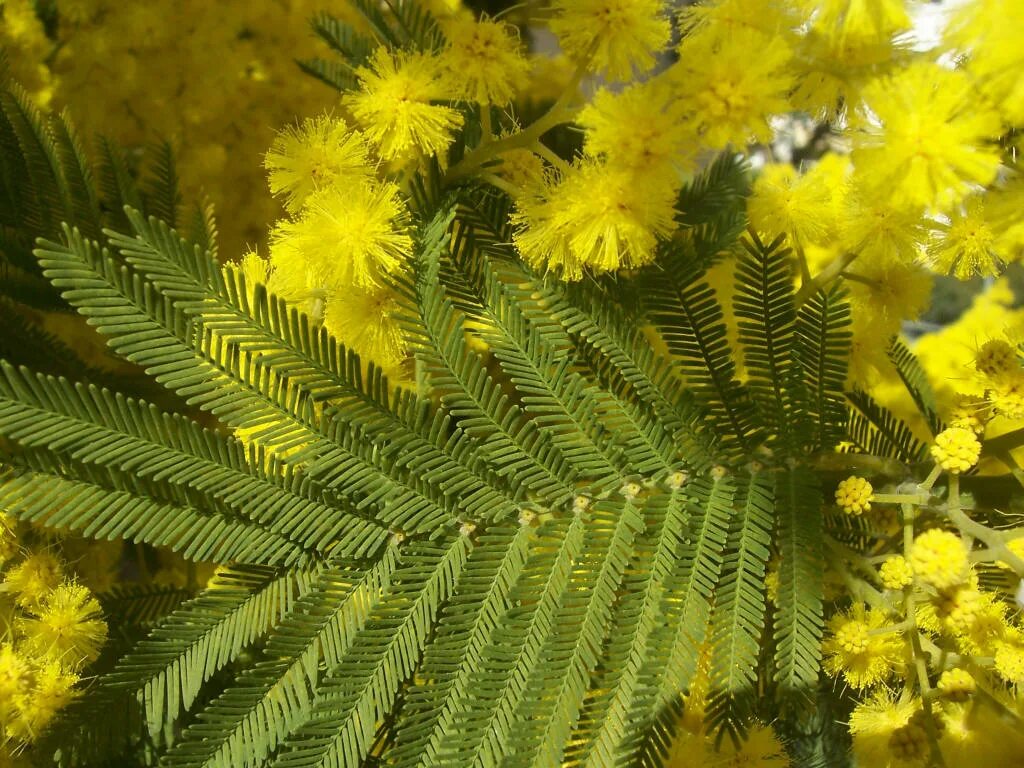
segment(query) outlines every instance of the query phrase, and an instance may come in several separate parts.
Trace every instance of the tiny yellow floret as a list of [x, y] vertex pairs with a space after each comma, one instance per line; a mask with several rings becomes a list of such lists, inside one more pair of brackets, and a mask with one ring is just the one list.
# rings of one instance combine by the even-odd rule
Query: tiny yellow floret
[[916, 580], [920, 583], [942, 591], [961, 585], [967, 580], [970, 574], [967, 549], [959, 536], [951, 532], [938, 529], [931, 529], [919, 535], [915, 540], [911, 549], [909, 561]]
[[455, 16], [443, 25], [448, 45], [441, 55], [450, 88], [455, 98], [487, 105], [506, 105], [528, 78], [529, 63], [523, 55], [516, 27], [506, 23], [487, 18], [477, 20], [470, 14]]
[[368, 158], [368, 147], [361, 133], [350, 128], [344, 120], [328, 115], [307, 119], [299, 126], [289, 126], [278, 134], [265, 157], [263, 166], [267, 169], [269, 188], [274, 195], [282, 198], [286, 209], [292, 213], [298, 212], [307, 199], [316, 192], [333, 183], [357, 183], [373, 175]]
[[107, 626], [103, 620], [99, 603], [87, 588], [79, 584], [69, 582], [61, 585], [48, 594], [39, 606], [17, 624], [19, 632], [24, 638], [24, 649], [37, 657], [44, 657], [58, 661], [66, 667], [74, 669], [96, 659], [107, 637]]
[[655, 54], [669, 43], [671, 31], [664, 0], [554, 0], [553, 7], [556, 14], [550, 23], [550, 29], [557, 36], [562, 50], [579, 62], [591, 56], [590, 70], [606, 74], [612, 80], [628, 80], [635, 71], [646, 72], [655, 64]]
[[950, 701], [961, 702], [966, 701], [976, 689], [976, 683], [973, 677], [964, 669], [958, 667], [947, 670], [940, 676], [937, 687]]
[[840, 482], [835, 493], [835, 499], [838, 506], [847, 514], [857, 516], [871, 509], [871, 501], [873, 497], [873, 488], [869, 481], [864, 478], [856, 476], [852, 476]]
[[445, 80], [440, 60], [425, 54], [392, 53], [382, 46], [376, 50], [368, 67], [360, 67], [357, 72], [362, 88], [345, 97], [345, 102], [369, 140], [377, 146], [380, 156], [387, 160], [410, 160], [418, 153], [429, 156], [443, 153], [453, 140], [452, 132], [462, 125], [462, 115], [450, 107], [433, 104], [433, 100], [450, 99], [453, 95]]
[[913, 582], [913, 572], [911, 566], [902, 555], [894, 555], [887, 558], [879, 568], [879, 577], [883, 586], [887, 589], [894, 590], [901, 590]]
[[937, 435], [931, 450], [932, 456], [943, 469], [949, 472], [957, 474], [965, 472], [974, 466], [979, 460], [981, 449], [981, 445], [974, 431], [960, 427], [950, 427]]
[[997, 379], [1020, 370], [1020, 364], [1017, 351], [1011, 344], [1002, 339], [993, 339], [985, 342], [979, 349], [975, 357], [975, 366], [980, 373], [992, 379]]

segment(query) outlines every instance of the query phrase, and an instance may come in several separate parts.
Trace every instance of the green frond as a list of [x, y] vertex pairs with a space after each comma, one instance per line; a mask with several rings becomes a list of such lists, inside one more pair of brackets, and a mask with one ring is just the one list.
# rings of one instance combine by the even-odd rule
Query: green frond
[[458, 708], [454, 713], [453, 725], [440, 745], [436, 758], [437, 764], [480, 767], [498, 764], [507, 753], [516, 723], [514, 716], [524, 698], [530, 673], [540, 661], [545, 641], [554, 629], [555, 616], [567, 597], [574, 563], [583, 552], [585, 524], [580, 516], [553, 519], [539, 528], [531, 545], [530, 556], [514, 587], [509, 601], [510, 606], [492, 632], [480, 655], [477, 668], [471, 671], [467, 687], [473, 694], [472, 705]]
[[[194, 493], [187, 497], [206, 508], [219, 509], [227, 519], [264, 528], [268, 539], [288, 540], [292, 551], [320, 552], [359, 557], [382, 546], [389, 532], [320, 502], [318, 489], [297, 473], [257, 451], [203, 429], [181, 416], [162, 414], [155, 408], [99, 388], [19, 371], [0, 360], [0, 434], [22, 447], [35, 449], [34, 460], [39, 461], [43, 452], [53, 456], [55, 473], [68, 460], [181, 487]], [[340, 547], [338, 539], [343, 530], [347, 535]]]
[[490, 528], [477, 538], [454, 596], [442, 610], [436, 632], [426, 650], [414, 681], [404, 693], [404, 705], [397, 726], [397, 745], [387, 756], [391, 763], [400, 766], [427, 768], [436, 764], [435, 759], [442, 743], [454, 736], [454, 724], [458, 713], [474, 706], [476, 693], [469, 685], [472, 677], [483, 669], [482, 651], [503, 617], [512, 606], [511, 593], [527, 562], [532, 531], [527, 525]]
[[124, 151], [109, 139], [101, 137], [98, 143], [97, 152], [99, 159], [97, 179], [101, 199], [104, 207], [108, 212], [107, 226], [120, 231], [126, 230], [130, 225], [124, 209], [144, 210], [144, 202], [137, 183], [135, 171]]
[[892, 361], [901, 380], [928, 426], [933, 438], [946, 427], [939, 415], [936, 399], [926, 372], [917, 357], [898, 336], [894, 336], [887, 350], [888, 357]]
[[[684, 238], [690, 252], [706, 268], [724, 252], [732, 248], [746, 227], [746, 199], [750, 186], [750, 168], [741, 154], [725, 152], [718, 155], [708, 167], [681, 188], [676, 205], [677, 219], [684, 228]], [[677, 249], [678, 243], [669, 243], [668, 250]]]
[[533, 669], [516, 716], [518, 723], [514, 749], [504, 761], [508, 766], [557, 765], [579, 714], [591, 674], [601, 659], [601, 649], [611, 626], [613, 607], [626, 570], [632, 558], [634, 537], [644, 529], [644, 521], [633, 502], [608, 500], [595, 502], [586, 515], [583, 549], [575, 564], [566, 594], [553, 621], [552, 629], [538, 662]]
[[626, 570], [620, 595], [614, 609], [612, 624], [607, 636], [599, 665], [599, 674], [595, 675], [578, 725], [570, 741], [566, 757], [567, 762], [590, 766], [621, 764], [631, 749], [641, 717], [637, 716], [649, 699], [643, 684], [643, 672], [651, 647], [653, 634], [661, 621], [661, 609], [667, 585], [675, 563], [675, 556], [685, 529], [681, 505], [672, 503], [673, 492], [648, 499], [643, 508], [645, 528], [635, 541], [635, 557]]
[[591, 366], [609, 390], [622, 393], [628, 385], [628, 393], [648, 404], [669, 434], [681, 445], [679, 452], [683, 460], [695, 468], [705, 468], [711, 464], [713, 437], [702, 429], [700, 410], [674, 370], [657, 357], [634, 317], [627, 317], [611, 294], [618, 287], [606, 281], [601, 283], [586, 281], [576, 284], [557, 284], [549, 278], [531, 285], [533, 291], [540, 294], [538, 309], [548, 312], [562, 324], [566, 331], [594, 352]]
[[140, 192], [145, 205], [139, 210], [144, 210], [150, 215], [160, 220], [172, 228], [177, 226], [179, 209], [181, 202], [176, 164], [171, 143], [165, 140], [147, 147], [146, 157], [152, 157], [147, 167], [147, 173], [140, 185]]
[[713, 597], [721, 575], [725, 548], [732, 525], [734, 498], [737, 490], [735, 481], [728, 477], [711, 481], [701, 478], [693, 478], [684, 488], [689, 504], [688, 534], [677, 552], [677, 561], [668, 582], [662, 607], [663, 623], [652, 642], [652, 652], [644, 672], [646, 679], [657, 681], [657, 696], [655, 706], [660, 709], [688, 688], [697, 669], [702, 647], [708, 637]]
[[716, 591], [710, 631], [711, 661], [709, 674], [710, 684], [706, 719], [710, 728], [726, 731], [733, 739], [741, 738], [751, 715], [757, 690], [758, 663], [766, 621], [765, 573], [771, 550], [775, 510], [774, 483], [770, 473], [758, 472], [738, 486], [735, 509], [722, 566], [722, 579]]
[[160, 501], [158, 493], [143, 481], [126, 478], [121, 481], [129, 488], [118, 487], [100, 473], [90, 472], [88, 466], [73, 468], [76, 478], [61, 477], [52, 463], [39, 467], [32, 452], [14, 458], [5, 456], [4, 464], [19, 463], [0, 472], [0, 509], [15, 518], [98, 539], [121, 539], [165, 547], [188, 559], [198, 561], [284, 564], [302, 562], [306, 557], [303, 551], [284, 537], [273, 534], [265, 528], [230, 516], [202, 511], [184, 503]]
[[[451, 516], [438, 502], [444, 502], [444, 488], [433, 489], [429, 499], [422, 491], [395, 481], [387, 472], [396, 460], [369, 449], [355, 452], [336, 442], [331, 443], [326, 432], [341, 428], [335, 419], [316, 415], [312, 395], [289, 378], [274, 375], [269, 365], [262, 365], [260, 356], [240, 352], [238, 337], [204, 325], [201, 314], [208, 304], [216, 325], [217, 303], [200, 293], [197, 306], [188, 293], [181, 299], [172, 298], [177, 271], [172, 264], [158, 260], [153, 266], [154, 277], [161, 268], [168, 276], [166, 281], [152, 280], [117, 262], [72, 231], [67, 234], [68, 246], [45, 242], [37, 254], [51, 280], [64, 291], [63, 296], [89, 319], [119, 355], [146, 368], [160, 383], [233, 427], [255, 429], [254, 438], [283, 452], [303, 448], [301, 455], [314, 456], [333, 467], [346, 460], [353, 471], [359, 473], [362, 485], [339, 482], [334, 486], [353, 504], [366, 504], [359, 494], [369, 482], [375, 495], [389, 506], [388, 521], [405, 526], [405, 521], [419, 520], [408, 529], [432, 529]], [[280, 362], [275, 343], [269, 354], [271, 362]], [[338, 347], [322, 334], [328, 353]], [[301, 330], [305, 317], [291, 315]], [[221, 275], [215, 265], [209, 264], [210, 274]], [[303, 381], [297, 370], [293, 379]], [[260, 325], [250, 322], [246, 328]]]
[[193, 595], [195, 591], [175, 586], [159, 584], [115, 584], [112, 588], [97, 595], [105, 617], [116, 626], [121, 628], [134, 627], [149, 627], [170, 613]]
[[455, 592], [472, 547], [467, 537], [458, 536], [443, 543], [411, 542], [403, 549], [400, 568], [395, 574], [385, 600], [372, 610], [363, 628], [320, 687], [312, 714], [286, 741], [274, 762], [276, 768], [295, 768], [326, 765], [358, 766], [369, 753], [378, 720], [390, 712], [402, 683], [406, 682], [418, 663], [438, 610]]
[[776, 474], [775, 499], [777, 525], [775, 535], [780, 559], [778, 597], [773, 626], [775, 649], [775, 678], [780, 695], [787, 704], [805, 702], [817, 687], [821, 654], [820, 648], [823, 632], [823, 577], [824, 561], [821, 511], [822, 495], [817, 476], [807, 469], [799, 467]]
[[372, 0], [351, 0], [351, 5], [365, 20], [380, 43], [396, 48], [403, 47], [426, 51], [438, 50], [445, 40], [433, 16], [420, 3], [409, 0], [386, 0], [383, 4]]
[[849, 422], [847, 430], [851, 443], [862, 452], [883, 457], [895, 458], [908, 463], [922, 461], [927, 455], [928, 446], [920, 441], [903, 421], [886, 408], [877, 403], [870, 395], [860, 391], [855, 391], [847, 394], [849, 409]]
[[725, 445], [731, 442], [745, 449], [753, 444], [756, 432], [754, 403], [747, 388], [738, 382], [732, 353], [727, 338], [723, 313], [712, 288], [704, 279], [704, 271], [695, 260], [679, 253], [670, 253], [659, 263], [660, 269], [650, 271], [644, 281], [646, 307], [659, 334], [666, 344], [676, 366], [698, 401], [706, 407], [715, 431], [721, 435]]
[[288, 734], [310, 717], [318, 697], [325, 669], [340, 664], [390, 585], [397, 566], [396, 548], [390, 547], [379, 561], [367, 568], [327, 568], [317, 575], [305, 593], [292, 602], [270, 634], [259, 660], [198, 713], [196, 721], [187, 728], [167, 756], [165, 764], [177, 768], [238, 768], [262, 765], [283, 744]]
[[743, 241], [744, 251], [737, 260], [733, 313], [738, 317], [739, 341], [742, 346], [744, 363], [749, 376], [748, 387], [762, 423], [768, 433], [776, 438], [782, 450], [792, 454], [794, 447], [795, 420], [803, 405], [802, 380], [794, 375], [796, 346], [795, 324], [796, 316], [794, 301], [791, 251], [783, 246], [785, 236], [779, 236], [769, 244], [762, 243], [752, 231]]
[[850, 307], [839, 284], [828, 290], [815, 293], [798, 311], [796, 322], [797, 350], [806, 397], [806, 428], [815, 436], [808, 447], [813, 450], [830, 450], [843, 438], [847, 417], [844, 390], [851, 339], [850, 324]]
[[199, 695], [202, 685], [272, 627], [300, 596], [310, 589], [309, 574], [293, 571], [282, 574], [274, 569], [256, 566], [236, 567], [221, 571], [200, 595], [179, 607], [150, 632], [149, 636], [118, 662], [116, 668], [104, 678], [103, 686], [137, 696], [144, 710], [147, 728], [155, 739], [165, 732], [184, 710], [188, 710]]

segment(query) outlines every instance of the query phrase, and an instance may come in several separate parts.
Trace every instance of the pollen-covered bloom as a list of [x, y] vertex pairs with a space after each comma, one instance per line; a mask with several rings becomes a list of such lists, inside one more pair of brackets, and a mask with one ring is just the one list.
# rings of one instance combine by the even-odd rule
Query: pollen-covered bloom
[[402, 331], [395, 317], [399, 307], [392, 292], [388, 287], [366, 288], [353, 288], [328, 295], [325, 312], [324, 326], [343, 343], [349, 346], [361, 355], [382, 367], [391, 377], [397, 373], [396, 369], [403, 361], [406, 355], [406, 345]]
[[39, 607], [18, 622], [18, 630], [24, 638], [24, 649], [35, 656], [51, 658], [70, 668], [76, 668], [97, 658], [107, 635], [107, 627], [102, 618], [99, 603], [87, 588], [79, 584], [69, 582], [61, 585], [48, 594]]
[[681, 119], [671, 90], [660, 77], [647, 82], [635, 84], [620, 92], [601, 89], [575, 120], [585, 129], [585, 150], [588, 155], [604, 158], [609, 165], [643, 174], [668, 175], [668, 183], [675, 183], [680, 172], [691, 168], [696, 143], [693, 134]]
[[974, 431], [958, 427], [950, 427], [936, 436], [935, 441], [931, 448], [931, 454], [938, 464], [945, 470], [952, 473], [964, 473], [976, 464], [980, 456], [981, 446]]
[[904, 0], [797, 0], [797, 5], [807, 15], [812, 17], [812, 29], [816, 32], [838, 40], [856, 39], [887, 40], [897, 33], [909, 29], [911, 22]]
[[946, 698], [955, 701], [965, 701], [976, 688], [976, 682], [969, 672], [962, 668], [956, 667], [944, 671], [938, 680], [937, 687]]
[[529, 72], [529, 63], [523, 54], [516, 27], [490, 18], [476, 19], [467, 14], [455, 16], [443, 25], [448, 44], [441, 55], [449, 86], [455, 98], [485, 104], [503, 105], [508, 103], [526, 80]]
[[829, 636], [823, 643], [824, 667], [832, 675], [841, 675], [853, 688], [866, 688], [882, 682], [902, 666], [904, 646], [900, 633], [895, 630], [887, 631], [889, 626], [884, 612], [878, 609], [867, 609], [859, 602], [848, 611], [834, 616], [829, 623]]
[[879, 78], [863, 90], [863, 104], [855, 124], [853, 158], [857, 176], [866, 187], [899, 206], [947, 207], [962, 200], [974, 184], [987, 184], [994, 179], [1000, 160], [998, 148], [991, 143], [1001, 132], [999, 117], [980, 100], [970, 80], [964, 73], [927, 62], [917, 62], [889, 77]]
[[873, 495], [873, 488], [869, 481], [862, 477], [852, 476], [840, 482], [835, 493], [835, 499], [838, 506], [846, 513], [852, 515], [859, 515], [871, 509], [871, 502]]
[[967, 549], [959, 536], [951, 532], [939, 529], [931, 529], [920, 534], [914, 541], [910, 553], [909, 561], [916, 580], [920, 583], [934, 588], [940, 591], [951, 589], [965, 583], [970, 574]]
[[664, 0], [555, 0], [553, 4], [556, 14], [550, 23], [550, 29], [557, 35], [562, 50], [578, 61], [592, 55], [592, 70], [603, 73], [612, 80], [629, 80], [635, 69], [644, 73], [655, 64], [655, 54], [668, 44], [671, 32]]
[[368, 160], [368, 147], [361, 133], [352, 129], [344, 120], [330, 115], [322, 115], [315, 118], [308, 118], [300, 125], [288, 126], [278, 134], [264, 160], [271, 192], [282, 199], [287, 210], [295, 214], [310, 196], [321, 189], [344, 178], [344, 183], [356, 183], [373, 175]]
[[345, 97], [345, 103], [369, 140], [375, 144], [381, 157], [387, 160], [407, 160], [419, 153], [429, 156], [444, 152], [453, 139], [452, 132], [462, 124], [462, 116], [452, 108], [431, 102], [450, 98], [454, 95], [446, 81], [443, 66], [439, 58], [423, 53], [392, 52], [382, 46], [376, 50], [368, 67], [360, 67], [357, 72], [361, 88]]
[[2, 588], [14, 594], [16, 602], [22, 606], [35, 606], [53, 589], [58, 586], [63, 577], [63, 568], [57, 557], [48, 551], [38, 551], [32, 553], [6, 573]]
[[940, 225], [928, 249], [928, 254], [935, 269], [964, 280], [977, 276], [993, 276], [1001, 269], [1008, 255], [999, 251], [1000, 242], [996, 232], [986, 217], [984, 199], [979, 195], [973, 195], [965, 200], [963, 204], [951, 213], [947, 224]]
[[912, 583], [913, 579], [913, 572], [911, 566], [902, 555], [893, 555], [886, 558], [879, 568], [879, 578], [884, 588], [892, 590], [900, 590]]
[[1010, 343], [1003, 339], [992, 339], [982, 344], [975, 357], [975, 368], [983, 375], [991, 379], [997, 380], [1012, 374], [1020, 370], [1020, 364], [1017, 351]]
[[523, 258], [534, 267], [556, 272], [565, 280], [580, 280], [587, 269], [597, 273], [644, 265], [653, 260], [655, 247], [660, 237], [667, 236], [673, 225], [674, 189], [623, 171], [614, 170], [596, 162], [587, 161], [564, 176], [517, 202], [517, 210], [513, 217], [518, 229], [513, 239]]
[[32, 686], [15, 699], [18, 715], [13, 721], [7, 724], [8, 733], [26, 742], [31, 742], [40, 736], [59, 711], [65, 708], [77, 695], [74, 687], [79, 678], [75, 673], [64, 668], [58, 661], [44, 662], [36, 671]]
[[407, 232], [408, 212], [395, 184], [388, 182], [365, 181], [361, 183], [333, 185], [310, 198], [299, 218], [279, 223], [272, 234], [272, 258], [276, 273], [291, 271], [301, 275], [312, 273], [316, 281], [330, 289], [335, 286], [375, 287], [381, 284], [383, 275], [398, 269], [413, 243]]
[[723, 149], [731, 144], [741, 147], [752, 141], [767, 141], [772, 136], [768, 118], [789, 110], [788, 94], [793, 84], [789, 66], [792, 52], [784, 36], [768, 38], [753, 30], [738, 30], [734, 35], [718, 38], [708, 35], [700, 35], [691, 40], [684, 39], [679, 48], [679, 60], [670, 71], [675, 82], [679, 100], [689, 109], [688, 119], [703, 144], [712, 149]]
[[773, 163], [764, 167], [754, 183], [751, 195], [748, 199], [747, 208], [749, 222], [755, 229], [771, 238], [779, 234], [786, 234], [803, 244], [823, 241], [829, 233], [832, 224], [831, 193], [823, 174], [800, 174], [790, 163]]

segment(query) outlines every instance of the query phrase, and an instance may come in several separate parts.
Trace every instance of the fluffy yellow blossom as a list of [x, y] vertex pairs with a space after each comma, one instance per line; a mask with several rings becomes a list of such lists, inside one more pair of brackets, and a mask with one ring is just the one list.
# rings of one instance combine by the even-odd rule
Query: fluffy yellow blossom
[[372, 361], [383, 368], [393, 378], [406, 356], [406, 346], [402, 332], [395, 318], [398, 310], [398, 305], [390, 289], [385, 287], [362, 289], [354, 287], [329, 296], [327, 300], [324, 319], [324, 326], [343, 343], [353, 349], [366, 359]]
[[983, 375], [992, 379], [998, 379], [1016, 372], [1021, 368], [1017, 351], [1010, 343], [1003, 339], [992, 339], [987, 341], [978, 349], [975, 359], [975, 368]]
[[357, 72], [362, 89], [346, 96], [344, 101], [369, 140], [376, 145], [380, 156], [387, 160], [408, 160], [420, 153], [428, 156], [443, 153], [453, 140], [452, 132], [462, 125], [462, 116], [452, 108], [431, 103], [435, 100], [451, 98], [452, 94], [446, 81], [441, 61], [436, 57], [421, 53], [392, 52], [381, 46], [375, 52], [368, 67], [360, 67]]
[[40, 606], [31, 611], [31, 615], [18, 622], [19, 633], [24, 637], [24, 649], [38, 658], [48, 658], [58, 661], [66, 667], [77, 668], [96, 659], [107, 636], [107, 627], [102, 617], [99, 603], [86, 587], [69, 581], [57, 587], [44, 598]]
[[901, 590], [913, 582], [913, 572], [911, 566], [902, 555], [893, 555], [886, 558], [879, 568], [879, 577], [882, 584], [886, 589], [895, 590]]
[[344, 120], [330, 115], [323, 115], [306, 120], [300, 125], [289, 126], [278, 134], [264, 160], [271, 192], [283, 199], [286, 209], [293, 213], [298, 212], [307, 199], [316, 192], [339, 181], [343, 184], [359, 183], [372, 176], [366, 142], [360, 133], [351, 129]]
[[972, 395], [956, 393], [949, 408], [948, 422], [950, 426], [969, 429], [979, 435], [984, 432], [985, 426], [991, 415], [989, 404], [982, 399]]
[[654, 65], [656, 53], [668, 44], [671, 31], [664, 0], [554, 0], [553, 5], [556, 14], [550, 23], [550, 29], [557, 35], [561, 49], [579, 62], [592, 56], [590, 69], [604, 74], [612, 80], [629, 80], [635, 71], [646, 72]]
[[846, 209], [841, 217], [842, 225], [840, 236], [841, 243], [846, 250], [859, 255], [861, 264], [866, 260], [883, 269], [896, 263], [909, 264], [917, 259], [927, 238], [927, 231], [922, 207], [894, 207], [886, 197], [866, 191], [857, 185], [854, 178], [851, 192], [846, 199]]
[[749, 728], [746, 740], [737, 747], [728, 737], [717, 744], [714, 734], [706, 733], [699, 725], [691, 728], [684, 724], [669, 747], [663, 764], [664, 768], [788, 768], [791, 764], [783, 744], [772, 728], [757, 722]]
[[860, 278], [849, 283], [851, 303], [856, 314], [864, 314], [890, 326], [893, 334], [897, 333], [901, 320], [916, 319], [929, 305], [933, 277], [924, 269], [916, 264], [870, 260], [857, 261], [848, 271]]
[[791, 164], [774, 163], [766, 166], [755, 181], [747, 205], [748, 218], [751, 226], [771, 239], [778, 234], [787, 234], [800, 243], [819, 242], [827, 237], [833, 224], [831, 202], [831, 191], [823, 174], [799, 174]]
[[972, 430], [956, 427], [951, 427], [938, 434], [931, 448], [931, 455], [941, 467], [948, 472], [957, 473], [965, 472], [976, 464], [980, 456], [981, 446], [976, 435]]
[[515, 149], [501, 153], [501, 165], [497, 167], [496, 172], [499, 177], [506, 180], [517, 190], [521, 192], [543, 186], [545, 179], [545, 166], [543, 161], [539, 156], [529, 149]]
[[1024, 683], [1024, 645], [1016, 642], [1004, 642], [997, 642], [994, 658], [996, 672], [1007, 681], [1014, 684]]
[[1024, 418], [1024, 372], [1017, 370], [1002, 376], [993, 382], [993, 387], [989, 394], [989, 400], [994, 413], [1016, 420]]
[[873, 768], [896, 768], [896, 764], [892, 763], [889, 745], [894, 733], [908, 724], [920, 707], [920, 702], [913, 699], [900, 700], [895, 692], [883, 689], [875, 692], [873, 696], [857, 704], [850, 716], [849, 729], [853, 738], [853, 752], [858, 765], [869, 766]]
[[961, 585], [968, 579], [970, 573], [966, 548], [960, 537], [951, 532], [938, 529], [931, 529], [917, 536], [911, 549], [909, 561], [916, 580], [920, 583], [942, 591]]
[[903, 0], [797, 0], [796, 5], [812, 18], [812, 29], [821, 34], [842, 40], [849, 39], [887, 40], [897, 33], [909, 29], [911, 21]]
[[28, 689], [32, 680], [32, 671], [29, 662], [9, 643], [4, 643], [0, 648], [0, 720], [8, 717], [16, 699]]
[[669, 174], [669, 183], [677, 183], [676, 174], [691, 167], [695, 147], [694, 138], [673, 107], [673, 93], [660, 78], [640, 84], [635, 84], [620, 92], [603, 89], [598, 92], [577, 118], [577, 123], [585, 129], [585, 150], [589, 155], [602, 157], [609, 165], [636, 173], [663, 176]]
[[840, 482], [835, 492], [836, 503], [846, 514], [857, 515], [870, 510], [873, 493], [873, 487], [867, 479], [856, 476], [852, 476]]
[[597, 162], [588, 162], [571, 170], [560, 180], [519, 201], [513, 219], [517, 226], [514, 241], [524, 259], [536, 268], [554, 271], [567, 280], [581, 280], [585, 269], [602, 272], [649, 263], [653, 259], [656, 242], [670, 232], [673, 222], [674, 189], [647, 181], [630, 173], [609, 169]]
[[980, 613], [984, 610], [986, 603], [982, 593], [974, 587], [969, 585], [964, 585], [954, 589], [950, 589], [940, 593], [933, 601], [936, 617], [939, 621], [941, 628], [950, 635], [963, 636], [970, 634]]
[[965, 74], [928, 62], [919, 62], [867, 86], [863, 93], [864, 105], [855, 126], [853, 157], [856, 173], [863, 185], [898, 206], [950, 206], [960, 201], [974, 184], [986, 184], [994, 179], [1000, 160], [997, 148], [987, 145], [1000, 134], [999, 117], [977, 99], [971, 83]]
[[823, 666], [830, 674], [843, 676], [847, 683], [855, 688], [866, 688], [882, 682], [902, 666], [904, 645], [901, 635], [896, 630], [872, 634], [872, 630], [889, 629], [889, 624], [883, 611], [873, 608], [868, 610], [861, 604], [855, 604], [849, 611], [835, 615], [828, 623], [829, 635], [822, 644]]
[[796, 57], [792, 68], [797, 80], [791, 98], [794, 107], [822, 118], [832, 120], [845, 115], [846, 106], [860, 102], [863, 89], [872, 81], [891, 72], [899, 61], [907, 57], [906, 46], [897, 38], [886, 38], [849, 36], [840, 37], [812, 29], [797, 39]]
[[967, 670], [958, 667], [944, 671], [938, 680], [937, 687], [947, 699], [954, 701], [965, 701], [976, 688], [976, 682]]
[[527, 78], [530, 65], [522, 53], [517, 30], [514, 26], [490, 18], [475, 19], [470, 15], [457, 15], [442, 25], [447, 41], [447, 46], [441, 55], [450, 89], [455, 98], [485, 104], [503, 105], [508, 103]]
[[18, 604], [22, 606], [35, 606], [53, 589], [57, 587], [63, 578], [62, 564], [55, 555], [47, 551], [38, 551], [28, 555], [24, 560], [13, 567], [6, 573], [3, 584], [5, 590], [13, 593]]
[[74, 687], [79, 677], [73, 672], [66, 670], [57, 662], [45, 662], [35, 673], [32, 687], [16, 698], [15, 702], [19, 715], [8, 727], [8, 732], [26, 742], [31, 742], [41, 735], [59, 711], [67, 706], [74, 698], [76, 694]]
[[380, 285], [383, 275], [399, 268], [413, 244], [407, 232], [408, 213], [397, 186], [390, 182], [368, 182], [332, 185], [310, 198], [299, 218], [279, 223], [273, 234], [272, 259], [277, 273], [295, 269], [300, 275], [309, 270], [324, 284], [370, 288]]
[[670, 70], [680, 100], [690, 110], [689, 119], [702, 144], [712, 149], [723, 149], [731, 144], [741, 147], [752, 141], [767, 141], [771, 135], [769, 117], [789, 110], [787, 97], [792, 81], [789, 66], [791, 51], [785, 38], [779, 37], [766, 40], [758, 32], [738, 31], [736, 35], [717, 40], [709, 36], [700, 36], [691, 40], [684, 40], [679, 49], [680, 60]]
[[966, 280], [977, 275], [988, 276], [996, 274], [1005, 263], [1006, 255], [999, 252], [997, 235], [985, 216], [985, 204], [981, 195], [974, 195], [965, 200], [963, 204], [951, 213], [948, 224], [940, 226], [927, 251], [934, 268], [941, 272], [954, 275], [959, 279]]
[[965, 67], [976, 85], [989, 102], [998, 106], [1007, 123], [1018, 125], [1024, 123], [1024, 83], [1019, 76], [1024, 66], [1024, 49], [1020, 44], [1018, 32], [1024, 25], [1024, 7], [1016, 0], [973, 0], [972, 2], [959, 4], [952, 10], [945, 33], [945, 42], [963, 57]]

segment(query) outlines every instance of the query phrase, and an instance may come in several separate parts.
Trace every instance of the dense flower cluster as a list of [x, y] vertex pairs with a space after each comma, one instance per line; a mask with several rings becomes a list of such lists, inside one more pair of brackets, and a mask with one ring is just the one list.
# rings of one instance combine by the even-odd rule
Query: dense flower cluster
[[[453, 3], [429, 3], [438, 21], [436, 46], [399, 47], [369, 36], [367, 55], [350, 68], [354, 87], [340, 95], [293, 74], [292, 50], [315, 52], [306, 24], [313, 7], [302, 0], [253, 4], [159, 3], [117, 8], [106, 0], [59, 1], [52, 29], [29, 0], [6, 0], [2, 33], [17, 76], [40, 103], [67, 104], [88, 133], [103, 132], [138, 148], [156, 125], [178, 142], [186, 193], [204, 191], [219, 203], [228, 252], [259, 244], [234, 263], [251, 288], [261, 282], [400, 382], [416, 381], [395, 285], [409, 275], [417, 183], [428, 177], [441, 190], [472, 178], [483, 195], [498, 189], [511, 199], [508, 237], [527, 265], [568, 282], [650, 266], [664, 242], [681, 238], [679, 192], [716, 152], [748, 156], [755, 170], [746, 207], [747, 225], [766, 242], [781, 237], [792, 250], [792, 280], [800, 298], [842, 281], [853, 307], [847, 385], [911, 423], [910, 436], [899, 435], [898, 473], [873, 456], [844, 466], [823, 509], [850, 538], [834, 542], [821, 666], [858, 696], [848, 727], [860, 765], [920, 765], [942, 753], [950, 766], [981, 760], [1007, 766], [1024, 753], [1024, 629], [1013, 599], [1024, 575], [1024, 536], [979, 519], [977, 498], [961, 495], [961, 482], [1019, 469], [1024, 421], [1023, 315], [1002, 272], [1024, 253], [1024, 182], [1017, 161], [1024, 113], [1023, 54], [1015, 31], [1024, 23], [1024, 3], [1008, 0], [966, 1], [949, 13], [935, 45], [912, 45], [913, 8], [902, 0], [719, 0], [676, 8], [664, 0], [552, 0], [543, 12], [562, 53], [554, 58], [530, 49], [529, 36], [506, 17], [477, 16]], [[96, 599], [48, 548], [20, 554], [11, 536], [1, 542], [7, 634], [0, 645], [0, 727], [13, 748], [31, 742], [74, 695], [80, 674], [97, 656], [107, 633]], [[771, 728], [753, 720], [746, 742], [725, 744], [703, 724], [710, 684], [702, 658], [667, 765], [786, 765], [785, 748]], [[936, 276], [996, 278], [956, 320], [913, 344], [923, 368], [919, 382], [897, 368], [888, 341], [929, 308]], [[782, 116], [795, 113], [820, 123], [826, 148], [795, 159], [772, 146]], [[734, 254], [723, 253], [709, 274], [723, 304], [732, 302]], [[173, 41], [167, 19], [181, 19], [194, 56], [165, 56]], [[568, 125], [579, 150], [559, 155], [547, 137]], [[118, 74], [115, 99], [97, 99], [88, 84]], [[768, 569], [764, 596], [777, 600], [780, 574]], [[485, 350], [486, 329], [467, 328], [476, 349]], [[630, 482], [621, 491], [631, 501], [644, 489]], [[581, 514], [591, 501], [579, 495], [573, 507]], [[729, 470], [717, 466], [708, 475], [718, 482]]]

